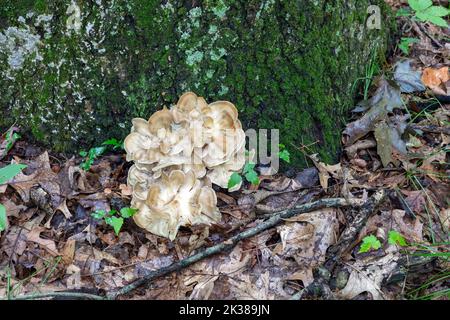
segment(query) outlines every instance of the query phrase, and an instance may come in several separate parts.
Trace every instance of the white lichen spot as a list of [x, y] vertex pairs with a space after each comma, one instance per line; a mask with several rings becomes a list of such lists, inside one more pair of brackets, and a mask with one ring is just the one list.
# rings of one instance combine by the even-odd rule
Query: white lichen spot
[[8, 63], [12, 70], [18, 70], [22, 68], [24, 62], [26, 57], [35, 54], [35, 60], [41, 61], [42, 59], [38, 52], [38, 46], [40, 42], [40, 36], [31, 33], [29, 29], [19, 28], [14, 27], [10, 27], [0, 34], [0, 53], [6, 54]]
[[226, 13], [229, 9], [229, 7], [225, 4], [223, 0], [221, 0], [216, 7], [212, 8], [213, 13], [220, 19], [223, 19], [226, 15]]
[[208, 33], [211, 34], [215, 34], [217, 32], [218, 28], [218, 27], [214, 25], [210, 25], [209, 28]]
[[196, 50], [194, 51], [190, 50], [186, 52], [187, 56], [186, 57], [186, 62], [189, 66], [193, 66], [196, 64], [200, 63], [203, 59], [203, 52], [201, 52]]
[[226, 85], [225, 87], [222, 83], [221, 88], [218, 94], [221, 95], [226, 95], [224, 94], [228, 93], [229, 89]]
[[81, 19], [81, 12], [80, 8], [75, 1], [72, 1], [72, 2], [69, 6], [66, 11], [66, 14], [70, 16], [66, 19], [66, 28], [68, 32], [75, 31], [77, 34], [81, 28], [82, 24]]
[[227, 53], [225, 49], [223, 48], [220, 48], [213, 50], [210, 52], [210, 56], [212, 61], [217, 61], [221, 59]]

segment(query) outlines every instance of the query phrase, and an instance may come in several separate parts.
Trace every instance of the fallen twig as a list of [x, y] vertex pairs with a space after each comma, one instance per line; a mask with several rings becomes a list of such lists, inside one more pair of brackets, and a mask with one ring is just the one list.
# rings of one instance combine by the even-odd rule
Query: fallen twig
[[106, 298], [113, 300], [122, 295], [127, 294], [141, 286], [157, 278], [185, 268], [205, 258], [231, 249], [241, 241], [256, 235], [279, 224], [285, 220], [293, 217], [299, 214], [308, 212], [324, 208], [339, 207], [345, 207], [349, 206], [358, 207], [362, 206], [364, 202], [358, 199], [354, 200], [348, 200], [341, 198], [334, 198], [330, 199], [323, 199], [313, 202], [296, 206], [291, 209], [282, 211], [275, 214], [265, 221], [252, 228], [250, 228], [238, 234], [223, 242], [208, 248], [203, 251], [172, 264], [168, 266], [151, 272], [147, 275], [125, 286], [118, 290], [108, 294]]
[[380, 190], [373, 195], [368, 200], [360, 209], [358, 213], [350, 225], [345, 228], [337, 242], [327, 250], [327, 259], [318, 269], [319, 271], [315, 277], [314, 281], [307, 287], [305, 289], [303, 297], [316, 297], [319, 295], [328, 300], [335, 298], [328, 285], [329, 279], [332, 274], [334, 269], [344, 254], [352, 249], [357, 244], [358, 235], [363, 227], [365, 226], [368, 219], [375, 211], [375, 210], [384, 200], [386, 194], [384, 190]]
[[[47, 298], [62, 298], [74, 300], [80, 299], [81, 300], [105, 300], [106, 298], [101, 296], [92, 294], [77, 292], [49, 292], [45, 293], [41, 293], [25, 295], [15, 297], [10, 300], [31, 300]], [[6, 300], [4, 299], [0, 299], [1, 300]]]

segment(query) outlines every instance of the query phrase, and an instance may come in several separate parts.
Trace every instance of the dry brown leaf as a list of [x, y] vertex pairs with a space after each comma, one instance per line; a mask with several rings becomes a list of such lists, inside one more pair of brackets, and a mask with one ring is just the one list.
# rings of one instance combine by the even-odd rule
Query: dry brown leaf
[[405, 190], [401, 190], [401, 192], [407, 196], [405, 200], [409, 207], [414, 213], [419, 214], [422, 212], [426, 204], [426, 196], [422, 190], [412, 191]]
[[237, 245], [231, 253], [212, 258], [195, 265], [187, 271], [189, 275], [184, 280], [184, 285], [188, 286], [192, 285], [194, 286], [193, 291], [190, 296], [190, 299], [201, 300], [208, 299], [214, 288], [214, 284], [221, 274], [228, 275], [232, 277], [237, 276], [238, 272], [242, 272], [244, 268], [250, 260], [250, 254], [243, 252], [241, 245]]
[[49, 239], [44, 239], [40, 237], [41, 232], [42, 232], [46, 229], [37, 225], [33, 227], [31, 231], [27, 233], [27, 240], [30, 241], [34, 242], [40, 245], [43, 249], [47, 250], [50, 254], [54, 256], [58, 256], [59, 254], [54, 241]]
[[449, 68], [447, 67], [443, 67], [438, 69], [432, 68], [425, 68], [423, 71], [422, 78], [422, 82], [427, 86], [430, 88], [436, 87], [446, 82], [450, 79], [449, 76]]
[[76, 241], [72, 239], [69, 239], [64, 246], [62, 252], [62, 259], [65, 264], [70, 265], [73, 263], [74, 255], [75, 255]]
[[111, 254], [104, 251], [101, 251], [93, 247], [94, 257], [97, 261], [105, 260], [109, 262], [114, 264], [119, 265], [121, 264], [120, 261]]
[[339, 171], [341, 171], [341, 165], [340, 163], [333, 165], [328, 165], [324, 163], [319, 161], [318, 156], [317, 154], [316, 154], [309, 157], [313, 160], [314, 164], [319, 171], [319, 178], [320, 184], [325, 191], [328, 187], [328, 181], [331, 177], [332, 176], [336, 176]]
[[303, 272], [304, 277], [302, 280], [305, 286], [309, 285], [313, 280], [312, 270], [325, 261], [325, 255], [328, 248], [336, 242], [339, 224], [337, 217], [337, 209], [326, 209], [312, 212], [301, 215], [293, 219], [287, 220], [291, 222], [277, 228], [281, 239], [282, 243], [274, 248], [273, 252], [284, 259], [293, 258]]
[[442, 209], [439, 213], [439, 215], [440, 221], [444, 230], [450, 230], [450, 208], [445, 208], [447, 209]]
[[232, 279], [229, 280], [234, 297], [239, 300], [273, 300], [276, 296], [270, 291], [271, 277], [268, 271], [264, 273], [259, 275], [256, 280], [252, 281], [252, 276], [248, 274], [243, 275], [240, 280]]
[[389, 276], [394, 271], [398, 264], [399, 256], [391, 252], [381, 258], [371, 258], [358, 260], [350, 266], [351, 270], [350, 276], [346, 285], [338, 294], [339, 297], [343, 299], [352, 299], [360, 294], [364, 292], [369, 292], [374, 300], [381, 300], [385, 299], [383, 292], [381, 290], [382, 281]]

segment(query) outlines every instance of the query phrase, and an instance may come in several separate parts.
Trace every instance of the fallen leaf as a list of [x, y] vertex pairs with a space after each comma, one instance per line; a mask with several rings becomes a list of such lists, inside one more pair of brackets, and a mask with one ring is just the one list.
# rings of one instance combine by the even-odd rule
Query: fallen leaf
[[312, 270], [325, 261], [325, 255], [328, 248], [335, 243], [338, 232], [339, 223], [337, 217], [337, 209], [325, 209], [303, 214], [293, 219], [287, 219], [288, 223], [277, 228], [278, 233], [280, 234], [281, 244], [274, 248], [273, 253], [285, 259], [294, 258], [298, 266], [305, 276], [302, 280], [305, 286], [309, 285], [314, 280]]
[[397, 62], [395, 66], [394, 78], [397, 83], [400, 87], [401, 92], [408, 93], [418, 92], [425, 91], [425, 87], [421, 79], [421, 72], [416, 70], [412, 70], [411, 64], [412, 60], [407, 60]]
[[364, 116], [357, 120], [348, 124], [343, 133], [345, 146], [351, 145], [356, 141], [375, 129], [375, 127], [378, 122], [387, 118], [389, 112], [392, 112], [395, 108], [400, 109], [404, 108], [399, 88], [394, 84], [384, 79], [382, 79], [376, 92], [372, 98], [368, 102], [370, 109], [366, 112]]
[[348, 267], [352, 269], [347, 284], [342, 290], [338, 292], [338, 296], [343, 299], [352, 299], [364, 292], [369, 292], [374, 300], [384, 300], [384, 295], [380, 288], [384, 279], [391, 275], [391, 274], [396, 268], [398, 264], [399, 256], [391, 252], [381, 258], [371, 258], [363, 260], [358, 260]]

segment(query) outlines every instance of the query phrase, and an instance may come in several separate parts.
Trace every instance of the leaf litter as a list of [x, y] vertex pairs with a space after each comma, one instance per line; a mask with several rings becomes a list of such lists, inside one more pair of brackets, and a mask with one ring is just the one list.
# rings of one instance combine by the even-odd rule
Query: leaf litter
[[[357, 118], [349, 122], [343, 133], [344, 154], [339, 164], [326, 164], [316, 155], [308, 155], [315, 166], [289, 176], [259, 176], [260, 185], [256, 187], [248, 186], [235, 193], [218, 192], [219, 206], [224, 218], [220, 225], [181, 230], [178, 238], [173, 242], [144, 232], [127, 220], [118, 236], [105, 222], [92, 219], [91, 213], [97, 210], [119, 210], [129, 204], [131, 192], [126, 183], [128, 165], [121, 154], [107, 154], [96, 159], [88, 172], [80, 168], [81, 158], [65, 158], [29, 144], [18, 137], [19, 128], [13, 127], [0, 138], [0, 168], [11, 163], [28, 165], [26, 169], [12, 180], [0, 185], [0, 201], [6, 209], [8, 224], [0, 239], [0, 296], [12, 298], [22, 295], [54, 291], [75, 290], [102, 295], [228, 239], [232, 235], [262, 223], [270, 214], [323, 198], [340, 197], [365, 202], [378, 189], [388, 190], [388, 198], [366, 219], [352, 243], [328, 270], [327, 283], [333, 296], [340, 299], [399, 299], [418, 289], [430, 276], [449, 269], [448, 259], [442, 259], [437, 255], [448, 256], [450, 217], [448, 205], [449, 183], [448, 151], [450, 140], [448, 129], [450, 111], [447, 45], [436, 47], [432, 39], [420, 30], [424, 28], [437, 39], [443, 39], [438, 30], [417, 21], [421, 29], [411, 29], [419, 39], [412, 44], [409, 58], [392, 61], [393, 75], [386, 74], [376, 80], [371, 98], [356, 105], [354, 114]], [[358, 224], [358, 211], [349, 207], [312, 211], [287, 220], [282, 224], [241, 242], [230, 251], [207, 258], [180, 271], [156, 279], [147, 286], [128, 294], [128, 299], [288, 299], [314, 284], [330, 260], [330, 249], [340, 245], [344, 231]], [[366, 252], [359, 252], [366, 237], [374, 237], [381, 245]], [[427, 295], [448, 285], [448, 279], [421, 290], [421, 294]], [[407, 247], [389, 242], [389, 234], [394, 231], [406, 240]]]

